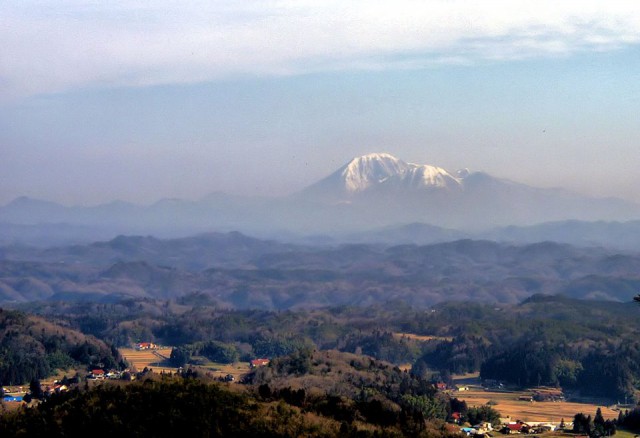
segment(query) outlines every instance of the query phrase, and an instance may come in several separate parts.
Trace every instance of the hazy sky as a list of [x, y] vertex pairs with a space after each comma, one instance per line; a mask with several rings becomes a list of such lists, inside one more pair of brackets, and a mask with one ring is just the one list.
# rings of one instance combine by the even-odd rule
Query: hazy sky
[[561, 186], [587, 194], [622, 197], [640, 202], [640, 8], [634, 1], [326, 1], [24, 1], [0, 2], [0, 205], [22, 194], [69, 204], [94, 204], [118, 199], [148, 204], [164, 197], [198, 198], [214, 191], [242, 194], [287, 194], [311, 184], [359, 154], [385, 151], [407, 161], [437, 165], [452, 171], [463, 167], [538, 186]]

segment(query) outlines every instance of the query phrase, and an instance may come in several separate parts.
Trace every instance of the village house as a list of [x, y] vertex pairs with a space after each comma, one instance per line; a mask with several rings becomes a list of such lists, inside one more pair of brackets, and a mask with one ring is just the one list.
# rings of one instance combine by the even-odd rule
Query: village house
[[518, 420], [504, 425], [500, 432], [504, 434], [525, 433], [529, 433], [531, 428], [528, 424]]
[[473, 426], [478, 432], [484, 434], [493, 430], [492, 424], [489, 422], [485, 421]]
[[105, 378], [105, 374], [104, 370], [100, 369], [93, 369], [88, 377], [89, 379], [102, 380]]
[[159, 347], [155, 344], [150, 342], [147, 342], [137, 343], [135, 349], [139, 351], [145, 350], [156, 349]]
[[47, 395], [51, 395], [55, 393], [59, 393], [68, 391], [68, 386], [57, 383], [53, 383], [55, 384], [52, 386], [47, 386], [44, 391]]
[[259, 359], [254, 359], [250, 361], [250, 368], [255, 368], [268, 365], [270, 362], [270, 360], [266, 358], [257, 358]]
[[446, 383], [442, 382], [437, 382], [435, 385], [437, 390], [441, 391], [445, 391], [448, 387]]
[[531, 424], [531, 432], [534, 433], [538, 433], [540, 434], [554, 431], [556, 430], [556, 426], [554, 424], [550, 423], [539, 423], [535, 424]]
[[474, 428], [470, 427], [464, 427], [460, 429], [461, 432], [468, 436], [475, 435], [477, 432], [478, 431]]

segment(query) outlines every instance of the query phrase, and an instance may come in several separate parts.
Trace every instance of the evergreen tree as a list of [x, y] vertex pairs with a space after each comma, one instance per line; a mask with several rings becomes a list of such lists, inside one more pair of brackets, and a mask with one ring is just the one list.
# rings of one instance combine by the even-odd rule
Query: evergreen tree
[[42, 399], [43, 395], [43, 392], [41, 387], [41, 383], [39, 379], [33, 379], [30, 383], [30, 392], [32, 397], [38, 399]]

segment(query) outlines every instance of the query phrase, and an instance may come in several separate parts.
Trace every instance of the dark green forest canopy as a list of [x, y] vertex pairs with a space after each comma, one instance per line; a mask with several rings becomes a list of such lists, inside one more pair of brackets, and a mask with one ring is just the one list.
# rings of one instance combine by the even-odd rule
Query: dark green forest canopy
[[[134, 342], [149, 341], [175, 346], [176, 358], [186, 364], [191, 356], [203, 355], [221, 361], [286, 355], [307, 347], [355, 352], [395, 363], [414, 363], [414, 373], [439, 372], [443, 374], [482, 371], [482, 376], [524, 386], [553, 385], [579, 389], [586, 393], [614, 398], [632, 394], [640, 373], [636, 366], [637, 332], [640, 328], [637, 307], [623, 303], [577, 300], [560, 296], [535, 295], [517, 305], [484, 304], [476, 302], [455, 302], [443, 303], [427, 310], [418, 310], [400, 301], [365, 307], [341, 307], [292, 311], [230, 310], [219, 307], [202, 294], [194, 294], [178, 300], [129, 300], [111, 304], [83, 303], [41, 303], [30, 306], [32, 310], [54, 320], [118, 345], [129, 345]], [[431, 336], [431, 341], [417, 341], [401, 333]], [[614, 372], [606, 367], [607, 357], [615, 361]]]
[[0, 308], [0, 384], [6, 385], [27, 383], [35, 379], [41, 379], [47, 377], [57, 370], [78, 367], [94, 367], [115, 368], [119, 366], [120, 359], [116, 350], [92, 336], [84, 334], [77, 330], [51, 323], [43, 318], [16, 311], [4, 310]]
[[[252, 375], [261, 385], [228, 385], [213, 383], [199, 377], [153, 376], [134, 383], [109, 382], [86, 389], [77, 388], [67, 393], [57, 394], [37, 406], [0, 417], [0, 435], [5, 436], [79, 436], [87, 431], [129, 437], [156, 436], [280, 436], [285, 437], [308, 436], [372, 436], [416, 436], [443, 437], [452, 436], [444, 422], [452, 409], [448, 398], [437, 398], [432, 385], [382, 362], [337, 352], [317, 353], [307, 351], [279, 359], [274, 365], [260, 370], [260, 376]], [[291, 388], [304, 380], [307, 390]], [[326, 371], [327, 364], [333, 365], [333, 371]]]

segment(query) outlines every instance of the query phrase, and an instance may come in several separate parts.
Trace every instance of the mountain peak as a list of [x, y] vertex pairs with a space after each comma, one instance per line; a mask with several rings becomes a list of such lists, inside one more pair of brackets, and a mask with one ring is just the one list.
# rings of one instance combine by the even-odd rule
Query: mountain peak
[[387, 192], [391, 190], [404, 190], [408, 189], [412, 191], [452, 190], [459, 191], [462, 187], [462, 179], [452, 175], [442, 168], [425, 164], [421, 165], [405, 162], [388, 153], [383, 152], [379, 153], [371, 153], [354, 158], [328, 177], [309, 187], [304, 191], [305, 195], [332, 201], [349, 202], [351, 198], [365, 192], [369, 192], [378, 188]]
[[374, 185], [383, 181], [392, 176], [403, 172], [410, 167], [407, 163], [387, 153], [373, 153], [354, 158], [340, 170], [340, 174], [341, 178], [344, 182], [344, 188], [349, 193], [354, 193], [362, 191]]
[[460, 180], [451, 175], [444, 169], [439, 167], [428, 165], [422, 165], [410, 164], [408, 169], [395, 177], [403, 187], [418, 189], [423, 188], [460, 188], [461, 185]]

